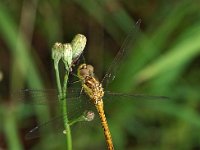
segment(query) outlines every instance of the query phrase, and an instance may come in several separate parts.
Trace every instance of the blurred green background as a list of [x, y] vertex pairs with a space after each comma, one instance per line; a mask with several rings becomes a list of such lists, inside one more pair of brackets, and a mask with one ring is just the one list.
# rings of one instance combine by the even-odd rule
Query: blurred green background
[[[127, 50], [127, 54], [124, 59], [117, 74], [115, 81], [110, 84], [109, 90], [133, 93], [142, 93], [152, 95], [161, 95], [170, 96], [169, 100], [165, 101], [143, 100], [145, 101], [129, 100], [116, 101], [110, 100], [109, 104], [105, 106], [106, 112], [114, 143], [115, 149], [146, 150], [196, 150], [200, 149], [200, 119], [199, 115], [200, 107], [199, 99], [200, 95], [200, 54], [200, 2], [196, 0], [177, 0], [173, 1], [155, 0], [126, 0], [79, 0], [65, 1], [45, 0], [41, 1], [35, 0], [23, 1], [1, 0], [0, 5], [0, 121], [0, 149], [20, 150], [23, 149], [66, 149], [65, 137], [62, 135], [54, 135], [50, 137], [44, 133], [40, 138], [33, 140], [25, 140], [25, 134], [35, 125], [50, 119], [54, 112], [52, 108], [47, 106], [35, 107], [25, 106], [10, 96], [14, 91], [25, 88], [43, 89], [46, 88], [55, 88], [55, 79], [53, 65], [51, 58], [51, 47], [56, 42], [70, 42], [76, 33], [80, 33], [84, 34], [88, 40], [84, 55], [87, 63], [92, 64], [98, 77], [102, 78], [107, 69], [123, 42], [123, 40], [129, 34], [135, 23], [138, 19], [142, 20], [140, 31], [136, 34], [132, 36], [135, 40]], [[86, 133], [84, 126], [79, 129], [72, 130], [73, 142], [74, 149], [106, 149], [106, 146], [100, 122], [95, 130], [89, 128]]]

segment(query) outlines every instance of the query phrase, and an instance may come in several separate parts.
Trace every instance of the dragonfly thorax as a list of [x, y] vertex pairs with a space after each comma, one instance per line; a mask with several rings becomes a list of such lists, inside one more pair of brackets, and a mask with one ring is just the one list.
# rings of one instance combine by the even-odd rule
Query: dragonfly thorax
[[84, 81], [83, 85], [82, 85], [85, 92], [93, 101], [96, 105], [99, 101], [102, 101], [102, 96], [103, 98], [104, 94], [103, 88], [100, 82], [93, 77], [91, 76], [86, 76]]
[[89, 96], [92, 101], [96, 104], [100, 101], [102, 101], [102, 98], [104, 94], [103, 88], [101, 84], [94, 76], [94, 70], [93, 66], [84, 64], [83, 64], [79, 66], [78, 71], [78, 76], [81, 80], [82, 82], [82, 86], [84, 90], [85, 93]]

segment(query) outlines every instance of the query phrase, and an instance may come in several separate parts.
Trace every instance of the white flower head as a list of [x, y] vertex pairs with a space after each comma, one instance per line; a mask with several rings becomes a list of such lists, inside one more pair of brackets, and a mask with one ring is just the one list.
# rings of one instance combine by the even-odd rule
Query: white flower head
[[71, 43], [72, 49], [72, 54], [73, 60], [79, 59], [78, 58], [81, 54], [83, 51], [85, 47], [86, 43], [87, 40], [85, 36], [81, 34], [77, 34], [73, 39]]
[[58, 63], [59, 61], [63, 56], [63, 44], [61, 43], [56, 42], [53, 46], [52, 49], [52, 59], [54, 59], [54, 61]]
[[71, 67], [72, 63], [72, 48], [70, 43], [65, 43], [67, 44], [63, 44], [63, 61], [65, 65], [65, 67], [68, 71]]

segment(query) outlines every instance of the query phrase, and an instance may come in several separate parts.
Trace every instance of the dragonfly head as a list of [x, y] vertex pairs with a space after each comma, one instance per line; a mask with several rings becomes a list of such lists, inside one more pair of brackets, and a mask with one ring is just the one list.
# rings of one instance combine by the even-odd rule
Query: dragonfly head
[[94, 69], [92, 65], [82, 64], [78, 67], [77, 73], [78, 77], [83, 80], [84, 80], [86, 76], [94, 76]]

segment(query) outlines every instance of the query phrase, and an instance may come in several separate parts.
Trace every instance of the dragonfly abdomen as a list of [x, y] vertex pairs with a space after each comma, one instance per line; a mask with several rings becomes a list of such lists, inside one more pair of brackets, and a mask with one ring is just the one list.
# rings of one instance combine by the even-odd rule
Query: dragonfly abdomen
[[114, 146], [113, 146], [111, 134], [109, 129], [106, 117], [104, 112], [103, 105], [103, 100], [101, 99], [102, 100], [98, 101], [99, 102], [95, 105], [97, 110], [98, 111], [102, 126], [104, 131], [104, 136], [105, 134], [106, 141], [108, 148], [108, 150], [114, 150]]

